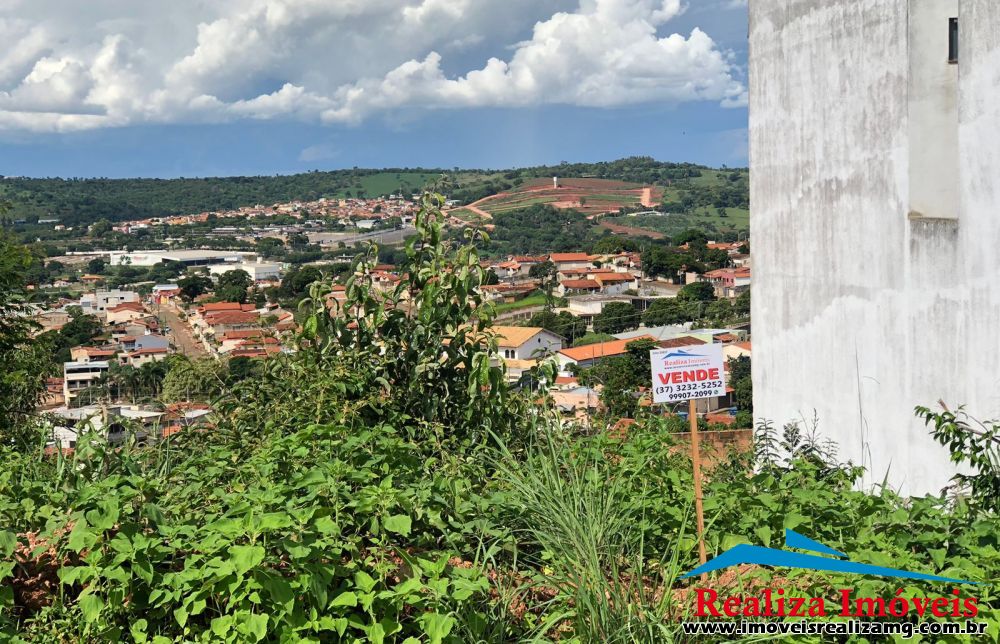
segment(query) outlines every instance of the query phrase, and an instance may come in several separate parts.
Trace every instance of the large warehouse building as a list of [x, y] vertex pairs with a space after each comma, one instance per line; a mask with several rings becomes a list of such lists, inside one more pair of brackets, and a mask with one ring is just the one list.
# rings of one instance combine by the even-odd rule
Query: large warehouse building
[[110, 265], [154, 266], [165, 261], [174, 261], [182, 263], [188, 266], [206, 266], [210, 264], [235, 263], [243, 261], [245, 258], [249, 260], [255, 257], [255, 253], [249, 252], [202, 250], [177, 250], [173, 251], [110, 252]]
[[840, 457], [868, 467], [868, 483], [879, 483], [887, 472], [890, 484], [906, 493], [938, 492], [955, 472], [947, 454], [913, 412], [917, 404], [939, 409], [938, 400], [983, 420], [1000, 417], [1000, 269], [996, 258], [1000, 234], [1000, 3], [996, 0], [750, 0], [750, 141], [753, 268], [754, 414], [781, 423], [798, 420], [810, 425], [815, 413], [820, 433], [839, 444]]

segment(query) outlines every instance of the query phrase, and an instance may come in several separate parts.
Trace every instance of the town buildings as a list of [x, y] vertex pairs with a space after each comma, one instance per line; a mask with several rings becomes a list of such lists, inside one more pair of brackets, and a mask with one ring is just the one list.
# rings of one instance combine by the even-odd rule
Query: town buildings
[[837, 442], [839, 457], [867, 467], [866, 485], [887, 482], [902, 493], [937, 493], [955, 472], [946, 447], [938, 445], [913, 411], [917, 404], [939, 409], [938, 401], [983, 420], [1000, 417], [1000, 394], [996, 361], [1000, 348], [1000, 290], [995, 254], [1000, 242], [1000, 3], [992, 0], [757, 0], [750, 3], [750, 161], [754, 272], [752, 311], [754, 327], [754, 413], [778, 424], [817, 417], [819, 434]]

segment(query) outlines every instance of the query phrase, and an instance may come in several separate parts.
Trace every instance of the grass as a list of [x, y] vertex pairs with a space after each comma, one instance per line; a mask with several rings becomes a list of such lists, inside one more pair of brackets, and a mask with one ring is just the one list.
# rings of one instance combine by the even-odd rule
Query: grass
[[450, 216], [453, 216], [466, 222], [478, 224], [486, 221], [481, 215], [465, 208], [455, 209], [446, 213]]
[[[564, 439], [553, 434], [551, 429], [542, 426], [538, 443], [527, 450], [526, 458], [517, 459], [501, 444], [500, 471], [510, 487], [509, 501], [523, 519], [529, 541], [534, 541], [545, 557], [542, 585], [566, 598], [567, 611], [563, 616], [581, 642], [645, 642], [672, 641], [678, 634], [673, 614], [673, 599], [671, 591], [679, 574], [678, 547], [669, 548], [650, 569], [644, 560], [645, 543], [635, 525], [641, 521], [635, 510], [638, 496], [653, 497], [661, 491], [637, 482], [645, 470], [619, 471], [607, 467], [600, 456], [586, 450], [574, 451]], [[679, 545], [686, 532], [683, 526], [673, 541]]]
[[630, 227], [657, 231], [669, 235], [673, 235], [690, 228], [694, 228], [703, 230], [710, 234], [730, 231], [741, 232], [749, 229], [749, 211], [745, 209], [733, 208], [726, 208], [727, 217], [719, 217], [714, 207], [702, 207], [689, 214], [652, 215], [631, 217], [627, 216], [607, 218], [608, 222]]
[[545, 295], [542, 293], [537, 293], [512, 303], [504, 303], [493, 305], [497, 314], [535, 306], [541, 306], [545, 304]]

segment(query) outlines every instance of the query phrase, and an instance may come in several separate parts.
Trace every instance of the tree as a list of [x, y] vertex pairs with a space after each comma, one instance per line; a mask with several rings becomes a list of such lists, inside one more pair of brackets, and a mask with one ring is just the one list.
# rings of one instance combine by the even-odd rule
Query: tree
[[737, 316], [746, 316], [750, 315], [751, 307], [751, 293], [749, 289], [747, 289], [736, 298], [733, 304], [733, 313]]
[[322, 274], [319, 269], [313, 266], [294, 266], [283, 277], [279, 291], [281, 297], [291, 299], [298, 298], [307, 292], [310, 285], [322, 278]]
[[248, 289], [255, 283], [247, 272], [241, 269], [237, 269], [224, 272], [219, 278], [215, 293], [218, 300], [223, 301], [246, 303], [248, 299]]
[[261, 361], [257, 359], [240, 356], [228, 360], [228, 371], [227, 382], [231, 385], [238, 383], [259, 373], [261, 365]]
[[643, 314], [642, 320], [645, 325], [652, 326], [675, 325], [693, 320], [692, 307], [688, 302], [674, 298], [661, 298], [654, 301]]
[[603, 359], [593, 367], [581, 373], [579, 382], [586, 386], [602, 385], [601, 400], [611, 418], [634, 417], [638, 401], [636, 391], [641, 387], [650, 385], [650, 351], [656, 347], [655, 341], [648, 339], [641, 339], [630, 342], [626, 345], [627, 355]]
[[[45, 339], [32, 339], [32, 333], [38, 328], [28, 315], [24, 275], [33, 258], [27, 248], [17, 243], [5, 232], [0, 229], [0, 366], [0, 444], [26, 450], [32, 445], [36, 427], [32, 421], [32, 414], [45, 389], [46, 370], [50, 363], [47, 357], [50, 348]], [[0, 203], [0, 214], [7, 212]]]
[[90, 260], [87, 265], [87, 269], [88, 273], [94, 274], [98, 275], [103, 274], [106, 269], [106, 263], [103, 259], [98, 257]]
[[721, 299], [709, 303], [705, 308], [704, 316], [711, 324], [718, 325], [722, 325], [733, 319], [733, 308], [727, 299]]
[[258, 240], [255, 245], [256, 252], [262, 257], [266, 258], [281, 257], [285, 252], [285, 245], [283, 241], [279, 239], [271, 237], [265, 237]]
[[182, 297], [187, 301], [192, 301], [199, 296], [210, 291], [213, 286], [211, 279], [203, 275], [194, 274], [184, 277], [177, 282], [179, 289], [180, 287]]
[[309, 240], [306, 235], [299, 233], [295, 233], [288, 236], [287, 240], [287, 244], [292, 250], [299, 251], [305, 250], [309, 245]]
[[715, 299], [714, 287], [708, 282], [694, 282], [681, 288], [676, 298], [683, 301], [688, 301], [709, 302]]
[[72, 306], [67, 309], [71, 319], [62, 328], [57, 331], [44, 334], [51, 343], [51, 348], [56, 362], [63, 362], [71, 360], [70, 348], [88, 344], [104, 332], [103, 324], [97, 317], [84, 314], [79, 306]]
[[112, 223], [106, 219], [100, 219], [89, 227], [90, 236], [96, 239], [104, 237], [112, 230]]
[[528, 276], [533, 279], [545, 280], [547, 278], [554, 277], [556, 274], [556, 267], [554, 263], [548, 260], [532, 265], [529, 269]]
[[596, 343], [613, 341], [617, 339], [612, 335], [604, 333], [587, 333], [575, 340], [572, 344], [573, 347], [585, 346]]
[[625, 237], [614, 235], [610, 235], [602, 238], [593, 245], [590, 253], [599, 255], [604, 254], [610, 254], [622, 252], [634, 252], [640, 250], [640, 245], [638, 241]]
[[734, 402], [739, 410], [747, 412], [752, 415], [753, 411], [752, 380], [752, 365], [751, 358], [746, 356], [729, 359], [729, 382], [734, 390]]
[[571, 343], [576, 339], [586, 334], [587, 325], [585, 321], [573, 315], [567, 311], [562, 311], [557, 314], [550, 310], [539, 312], [533, 315], [528, 322], [528, 326], [540, 327], [562, 336]]
[[597, 333], [605, 333], [614, 334], [637, 328], [640, 322], [640, 314], [631, 303], [624, 302], [611, 302], [604, 307], [601, 313], [594, 317], [593, 329]]
[[192, 360], [180, 354], [174, 354], [167, 359], [167, 371], [162, 383], [161, 398], [166, 402], [191, 401], [208, 401], [220, 394], [225, 384], [226, 365], [211, 358]]

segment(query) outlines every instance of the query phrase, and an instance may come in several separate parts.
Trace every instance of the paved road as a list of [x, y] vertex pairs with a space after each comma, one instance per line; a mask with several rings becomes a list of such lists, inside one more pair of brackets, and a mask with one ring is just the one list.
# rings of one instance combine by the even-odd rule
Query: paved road
[[408, 226], [400, 229], [376, 231], [351, 235], [338, 236], [334, 237], [332, 233], [329, 237], [324, 238], [322, 233], [315, 235], [312, 239], [320, 239], [319, 243], [323, 246], [328, 248], [337, 247], [340, 242], [344, 242], [345, 246], [350, 246], [358, 242], [371, 241], [385, 245], [403, 242], [408, 237], [416, 232], [414, 228]]
[[166, 324], [170, 329], [168, 336], [179, 352], [191, 357], [204, 357], [207, 353], [203, 343], [194, 337], [190, 327], [179, 317], [176, 309], [171, 305], [165, 305], [160, 308], [160, 314]]

